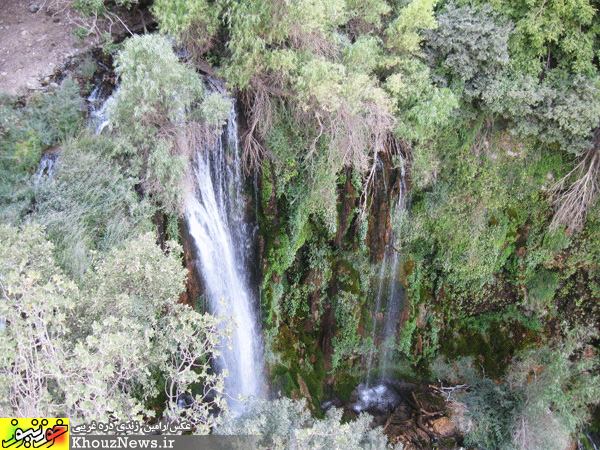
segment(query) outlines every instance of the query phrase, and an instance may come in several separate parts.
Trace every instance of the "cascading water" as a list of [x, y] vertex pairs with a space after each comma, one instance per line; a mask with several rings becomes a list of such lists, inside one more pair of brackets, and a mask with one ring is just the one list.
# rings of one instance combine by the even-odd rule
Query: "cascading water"
[[377, 353], [374, 348], [368, 356], [366, 383], [362, 383], [357, 389], [358, 401], [354, 408], [357, 412], [392, 406], [396, 402], [398, 394], [392, 383], [382, 375], [389, 373], [391, 366], [390, 350], [396, 347], [396, 335], [404, 305], [405, 292], [400, 277], [400, 256], [397, 249], [402, 222], [406, 212], [406, 196], [405, 174], [403, 166], [399, 186], [398, 200], [391, 214], [392, 222], [390, 238], [381, 265], [376, 295], [376, 308], [374, 312], [373, 344], [381, 350]]
[[36, 177], [36, 185], [40, 184], [44, 178], [51, 179], [54, 172], [59, 155], [59, 152], [49, 152], [42, 154]]
[[[376, 295], [375, 324], [373, 331], [373, 341], [381, 350], [377, 358], [373, 350], [369, 356], [367, 371], [367, 382], [373, 382], [374, 372], [385, 373], [390, 369], [390, 349], [394, 348], [395, 336], [404, 304], [404, 288], [400, 280], [399, 253], [397, 249], [399, 238], [398, 234], [402, 226], [402, 222], [406, 212], [405, 177], [404, 167], [402, 168], [398, 199], [391, 213], [392, 222], [390, 236], [381, 266], [377, 291]], [[378, 359], [379, 363], [375, 364]]]
[[264, 391], [261, 336], [256, 313], [255, 298], [246, 275], [249, 271], [248, 260], [252, 241], [249, 227], [244, 218], [244, 204], [242, 192], [243, 182], [239, 150], [236, 113], [233, 107], [224, 134], [215, 138], [214, 147], [197, 149], [195, 172], [195, 192], [189, 194], [186, 200], [186, 214], [191, 236], [195, 243], [200, 270], [212, 314], [225, 316], [232, 320], [234, 327], [229, 348], [225, 347], [217, 363], [219, 368], [228, 372], [224, 390], [230, 399], [229, 404], [234, 411], [241, 407], [235, 400], [240, 396], [261, 396]]
[[89, 107], [90, 117], [89, 121], [92, 128], [96, 134], [100, 134], [110, 123], [110, 118], [108, 114], [108, 110], [112, 102], [114, 102], [114, 97], [110, 94], [112, 90], [107, 87], [103, 84], [100, 84], [93, 89], [87, 99]]

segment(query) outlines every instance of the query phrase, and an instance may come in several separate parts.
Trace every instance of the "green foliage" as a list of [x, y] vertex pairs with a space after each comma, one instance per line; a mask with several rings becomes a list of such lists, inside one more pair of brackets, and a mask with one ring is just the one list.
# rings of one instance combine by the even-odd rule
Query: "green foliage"
[[33, 108], [27, 108], [31, 113], [30, 123], [39, 140], [46, 146], [56, 145], [59, 141], [75, 134], [79, 129], [82, 123], [82, 114], [83, 106], [82, 101], [79, 95], [79, 87], [77, 83], [70, 78], [66, 78], [62, 83], [59, 89], [50, 95], [46, 94], [37, 95], [31, 98], [29, 102], [33, 102]]
[[151, 228], [149, 218], [152, 214], [153, 210], [147, 199], [140, 199], [134, 190], [137, 180], [123, 174], [121, 168], [109, 159], [114, 147], [111, 141], [103, 136], [88, 135], [84, 133], [79, 138], [69, 141], [62, 149], [56, 172], [51, 180], [41, 182], [36, 191], [36, 205], [32, 220], [44, 225], [47, 229], [48, 235], [56, 245], [57, 257], [61, 267], [71, 276], [80, 281], [86, 277], [86, 272], [91, 266], [98, 251], [105, 252], [140, 233]]
[[25, 106], [19, 105], [14, 98], [5, 97], [0, 100], [0, 216], [4, 222], [17, 223], [30, 211], [34, 188], [34, 183], [31, 176], [38, 167], [42, 152], [75, 134], [82, 122], [82, 102], [80, 98], [77, 84], [68, 77], [57, 90], [43, 94], [39, 93], [32, 96]]
[[368, 350], [368, 344], [364, 345], [362, 337], [358, 332], [359, 324], [359, 308], [358, 295], [342, 291], [334, 298], [333, 305], [335, 318], [339, 328], [339, 334], [333, 339], [334, 351], [332, 359], [332, 365], [334, 370], [344, 367], [348, 362], [349, 358], [358, 354], [366, 354]]
[[423, 39], [420, 31], [434, 29], [437, 25], [433, 13], [433, 9], [438, 0], [412, 0], [407, 5], [400, 9], [396, 18], [391, 22], [386, 30], [387, 39], [387, 46], [391, 48], [395, 54], [403, 56], [419, 54], [420, 48], [420, 44]]
[[598, 75], [588, 76], [581, 74], [571, 74], [564, 70], [556, 69], [548, 71], [541, 84], [535, 77], [527, 75], [501, 78], [493, 81], [485, 92], [483, 97], [489, 109], [511, 120], [514, 132], [522, 136], [532, 136], [548, 144], [558, 143], [563, 149], [578, 154], [590, 146], [592, 131], [597, 126], [600, 113], [600, 79]]
[[210, 48], [213, 36], [217, 33], [219, 24], [219, 17], [221, 9], [221, 1], [212, 2], [205, 0], [158, 0], [153, 3], [152, 9], [154, 14], [158, 19], [161, 31], [182, 41], [189, 46], [187, 48], [198, 49], [202, 53]]
[[431, 59], [430, 64], [438, 70], [440, 76], [444, 77], [452, 88], [462, 90], [467, 99], [477, 98], [487, 87], [491, 80], [500, 75], [509, 62], [508, 42], [512, 27], [506, 19], [498, 16], [489, 5], [478, 7], [467, 5], [458, 8], [454, 2], [449, 2], [443, 9], [437, 17], [438, 27], [427, 34], [428, 57]]
[[575, 73], [584, 73], [591, 75], [597, 71], [594, 60], [598, 50], [597, 37], [599, 32], [597, 11], [594, 2], [587, 0], [569, 0], [557, 2], [548, 2], [541, 0], [521, 0], [506, 2], [499, 0], [491, 0], [493, 7], [511, 18], [516, 25], [510, 40], [510, 50], [513, 60], [512, 65], [521, 71], [530, 73], [535, 76], [542, 70], [547, 69], [555, 60], [560, 67]]
[[467, 405], [473, 425], [465, 439], [465, 444], [476, 446], [484, 450], [496, 450], [510, 448], [512, 427], [515, 422], [517, 413], [522, 407], [523, 399], [506, 384], [497, 384], [487, 378], [481, 380], [464, 399]]
[[[568, 170], [569, 156], [551, 147], [535, 145], [530, 141], [518, 141], [489, 120], [485, 125], [465, 120], [457, 122], [451, 129], [439, 130], [437, 148], [432, 143], [419, 145], [413, 149], [413, 174], [414, 186], [411, 215], [405, 224], [404, 236], [407, 247], [415, 259], [424, 261], [432, 282], [451, 290], [454, 302], [451, 308], [468, 310], [483, 300], [494, 301], [499, 293], [493, 286], [508, 282], [523, 285], [530, 284], [542, 266], [549, 267], [557, 256], [569, 245], [569, 238], [562, 232], [548, 233], [548, 222], [551, 211], [541, 191], [547, 190], [552, 180]], [[539, 306], [538, 314], [553, 309], [550, 303], [551, 297], [541, 295], [548, 301], [524, 303], [529, 308]], [[510, 299], [512, 303], [520, 301], [519, 297]], [[498, 300], [499, 304], [505, 301], [502, 295]], [[488, 285], [488, 293], [480, 288]]]
[[214, 93], [206, 98], [202, 81], [192, 68], [180, 62], [174, 53], [170, 42], [166, 37], [153, 35], [130, 38], [116, 57], [117, 69], [121, 82], [109, 107], [111, 126], [117, 128], [119, 143], [114, 152], [123, 159], [132, 174], [140, 178], [156, 203], [168, 214], [180, 214], [188, 172], [188, 161], [194, 149], [190, 142], [206, 131], [194, 123], [203, 116], [206, 125], [218, 126], [227, 117], [231, 109], [231, 101], [220, 94]]
[[574, 330], [567, 333], [563, 340], [523, 352], [511, 365], [509, 383], [524, 392], [525, 404], [514, 433], [514, 443], [516, 447], [527, 449], [546, 448], [550, 450], [562, 448], [569, 442], [570, 436], [589, 419], [589, 405], [597, 404], [600, 397], [600, 388], [598, 372], [599, 362], [594, 350], [588, 344], [595, 334], [594, 330]]
[[74, 0], [72, 7], [80, 11], [85, 15], [90, 16], [101, 14], [107, 12], [107, 6], [113, 4], [111, 5], [123, 6], [127, 8], [131, 8], [134, 4], [138, 3], [138, 0], [115, 0], [108, 2], [105, 0]]
[[527, 283], [528, 294], [534, 305], [530, 305], [531, 309], [535, 311], [543, 311], [553, 307], [552, 302], [559, 283], [559, 279], [557, 274], [553, 272], [543, 269], [539, 269], [535, 274]]
[[[408, 240], [413, 242], [415, 250], [421, 249], [429, 254], [434, 251], [436, 264], [444, 270], [450, 283], [464, 286], [474, 283], [479, 287], [492, 281], [492, 277], [503, 265], [507, 259], [506, 245], [511, 243], [516, 224], [503, 210], [509, 201], [511, 192], [510, 183], [519, 182], [509, 171], [505, 180], [501, 174], [510, 167], [512, 157], [495, 154], [495, 158], [490, 157], [490, 153], [475, 149], [477, 136], [474, 130], [455, 141], [454, 156], [448, 156], [453, 136], [447, 136], [439, 144], [446, 146], [444, 160], [446, 172], [433, 188], [422, 193], [414, 202], [412, 222], [408, 231]], [[423, 245], [421, 239], [429, 240], [433, 235], [438, 242], [429, 246]], [[427, 147], [417, 147], [415, 152], [432, 152]], [[424, 175], [430, 179], [433, 175]]]
[[174, 53], [170, 42], [166, 37], [155, 35], [135, 36], [127, 41], [123, 49], [115, 58], [117, 73], [120, 77], [120, 85], [110, 109], [110, 116], [115, 126], [124, 126], [133, 121], [140, 122], [145, 125], [160, 125], [168, 120], [175, 122], [185, 119], [185, 109], [204, 97], [204, 89], [201, 80], [193, 70], [180, 62]]
[[93, 77], [97, 70], [98, 65], [92, 58], [92, 57], [88, 55], [81, 60], [78, 70], [80, 76], [86, 80], [91, 81]]
[[450, 89], [436, 86], [432, 84], [430, 71], [422, 62], [414, 60], [404, 60], [398, 63], [393, 74], [388, 77], [385, 86], [386, 90], [397, 100], [394, 110], [397, 120], [395, 127], [395, 131], [398, 135], [416, 142], [425, 142], [435, 136], [440, 126], [448, 125], [453, 110], [458, 106], [458, 98]]
[[[392, 447], [383, 434], [381, 428], [371, 429], [370, 425], [371, 419], [369, 415], [363, 414], [353, 421], [341, 424], [342, 410], [334, 408], [330, 409], [322, 420], [312, 418], [307, 410], [304, 402], [296, 402], [290, 399], [283, 398], [278, 400], [270, 401], [258, 399], [248, 404], [244, 412], [238, 417], [226, 417], [223, 424], [217, 429], [217, 434], [232, 435], [257, 435], [261, 436], [258, 449], [290, 449], [300, 448], [323, 449], [391, 449]], [[397, 444], [394, 448], [399, 450], [403, 448], [402, 444]]]
[[189, 155], [185, 154], [173, 154], [172, 149], [172, 143], [164, 139], [159, 139], [154, 142], [154, 147], [149, 155], [147, 160], [146, 179], [145, 187], [153, 194], [155, 200], [164, 210], [170, 214], [176, 214], [180, 213], [186, 193], [184, 182], [186, 178], [189, 165]]
[[528, 450], [547, 449], [563, 449], [571, 442], [571, 437], [589, 418], [589, 407], [598, 403], [599, 394], [598, 373], [599, 360], [592, 349], [587, 347], [592, 334], [588, 332], [574, 331], [569, 333], [561, 340], [555, 340], [549, 344], [526, 350], [516, 357], [509, 368], [508, 383], [500, 385], [484, 378], [465, 398], [474, 425], [466, 438], [469, 443], [485, 449], [524, 449]]
[[[144, 406], [164, 388], [167, 397], [166, 412], [173, 420], [182, 414], [176, 406], [177, 396], [198, 383], [218, 394], [223, 388], [223, 378], [210, 373], [210, 361], [220, 340], [219, 319], [197, 313], [177, 302], [185, 274], [179, 260], [180, 248], [167, 242], [169, 254], [165, 255], [156, 244], [153, 233], [145, 234], [112, 251], [97, 267], [80, 289], [55, 266], [52, 247], [39, 226], [12, 227], [2, 225], [0, 231], [0, 313], [2, 317], [0, 332], [0, 411], [7, 416], [66, 416], [75, 422], [140, 419], [155, 414]], [[201, 420], [200, 431], [207, 433], [212, 423], [209, 411], [211, 404], [198, 397], [194, 409], [186, 411], [186, 419]], [[216, 406], [225, 407], [217, 395]]]
[[474, 358], [471, 356], [462, 356], [448, 362], [445, 357], [439, 355], [430, 363], [431, 378], [436, 381], [440, 381], [447, 384], [457, 385], [462, 383], [475, 384], [479, 382], [479, 378], [477, 370], [475, 369]]
[[231, 100], [218, 92], [212, 92], [204, 100], [200, 107], [201, 114], [207, 124], [212, 126], [219, 127], [224, 125], [227, 117], [228, 117], [232, 108]]
[[0, 170], [16, 173], [26, 172], [31, 173], [38, 163], [41, 151], [60, 142], [66, 138], [75, 134], [82, 122], [82, 102], [79, 96], [79, 87], [72, 79], [66, 78], [59, 89], [49, 93], [33, 95], [28, 101], [26, 107], [21, 107], [8, 98], [3, 99], [0, 103], [0, 149], [2, 153]]
[[78, 293], [77, 287], [55, 267], [52, 254], [52, 245], [45, 240], [40, 227], [32, 226], [22, 230], [2, 225], [0, 231], [0, 314], [2, 318], [0, 332], [0, 389], [2, 393], [0, 403], [1, 415], [27, 417], [60, 415], [63, 411], [52, 391], [57, 389], [59, 366], [68, 350], [67, 345], [63, 346], [64, 336], [68, 331], [69, 310], [74, 306]]
[[554, 143], [577, 154], [588, 146], [592, 129], [597, 126], [600, 104], [598, 97], [598, 71], [593, 65], [596, 44], [591, 41], [598, 31], [593, 7], [587, 2], [553, 2], [494, 2], [490, 5], [477, 2], [449, 2], [438, 15], [439, 28], [428, 33], [429, 63], [445, 83], [456, 89], [462, 89], [466, 100], [483, 99], [486, 108], [510, 120], [516, 133], [522, 136], [532, 136], [546, 143]]

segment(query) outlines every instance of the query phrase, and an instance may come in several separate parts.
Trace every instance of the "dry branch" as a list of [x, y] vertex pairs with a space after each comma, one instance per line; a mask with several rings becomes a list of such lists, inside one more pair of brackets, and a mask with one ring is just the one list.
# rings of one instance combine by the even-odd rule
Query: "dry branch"
[[[551, 230], [556, 231], [560, 226], [564, 226], [571, 234], [582, 228], [586, 216], [589, 209], [594, 203], [597, 197], [600, 171], [600, 126], [594, 133], [593, 145], [584, 153], [582, 158], [575, 168], [553, 186], [550, 192], [558, 196], [553, 203], [557, 209], [550, 226]], [[565, 191], [565, 185], [574, 178], [576, 179]]]
[[129, 35], [133, 36], [133, 33], [121, 18], [116, 14], [105, 9], [95, 10], [89, 17], [78, 11], [75, 6], [75, 0], [46, 0], [41, 4], [40, 8], [46, 7], [47, 12], [54, 17], [65, 12], [66, 19], [68, 23], [72, 24], [85, 31], [85, 37], [92, 35], [98, 40], [105, 33], [112, 34], [112, 29], [115, 23], [120, 23]]

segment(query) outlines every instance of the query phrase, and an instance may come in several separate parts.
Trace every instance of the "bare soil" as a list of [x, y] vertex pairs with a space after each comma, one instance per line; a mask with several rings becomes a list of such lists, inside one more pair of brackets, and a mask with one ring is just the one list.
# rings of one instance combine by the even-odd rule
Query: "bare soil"
[[[0, 91], [15, 95], [23, 95], [33, 90], [40, 90], [70, 63], [99, 45], [99, 36], [108, 32], [116, 43], [133, 33], [141, 33], [153, 30], [156, 25], [148, 9], [148, 2], [141, 0], [130, 11], [119, 7], [113, 12], [101, 14], [90, 28], [91, 19], [82, 17], [69, 7], [71, 0], [0, 0]], [[91, 32], [85, 39], [78, 38], [74, 33], [81, 25]]]
[[75, 37], [72, 31], [78, 27], [70, 19], [69, 10], [55, 11], [43, 1], [17, 0], [0, 0], [0, 91], [16, 95], [22, 95], [28, 91], [42, 89], [42, 80], [52, 75], [54, 70], [65, 64], [70, 58], [89, 49], [90, 40], [82, 40]]

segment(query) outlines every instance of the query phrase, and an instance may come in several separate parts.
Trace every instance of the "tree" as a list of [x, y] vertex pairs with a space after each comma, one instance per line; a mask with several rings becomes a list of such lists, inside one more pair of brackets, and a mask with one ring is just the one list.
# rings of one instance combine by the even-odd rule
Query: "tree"
[[196, 313], [186, 306], [176, 303], [183, 286], [184, 271], [179, 262], [180, 248], [169, 243], [167, 256], [156, 244], [152, 233], [145, 234], [110, 252], [89, 276], [88, 283], [79, 289], [61, 273], [54, 263], [52, 248], [38, 225], [18, 227], [0, 226], [0, 284], [2, 327], [0, 331], [0, 390], [2, 394], [0, 409], [5, 417], [67, 416], [76, 422], [127, 420], [153, 416], [154, 412], [147, 407], [161, 396], [167, 400], [161, 405], [172, 419], [183, 413], [177, 406], [178, 396], [189, 390], [197, 394], [193, 407], [185, 413], [187, 418], [195, 421], [202, 432], [208, 432], [213, 422], [212, 407], [225, 407], [219, 394], [223, 388], [223, 376], [210, 373], [210, 363], [222, 336], [220, 319]]
[[196, 148], [189, 143], [205, 134], [205, 129], [197, 123], [203, 120], [205, 125], [218, 128], [231, 111], [231, 101], [217, 93], [206, 95], [202, 80], [194, 70], [180, 61], [173, 51], [172, 44], [165, 36], [147, 35], [130, 38], [116, 57], [116, 71], [120, 77], [120, 85], [109, 107], [111, 125], [118, 133], [116, 155], [123, 159], [130, 172], [142, 180], [145, 188], [154, 198], [154, 202], [167, 213], [178, 215], [181, 209], [188, 175], [190, 157]]
[[462, 90], [467, 100], [477, 99], [491, 81], [502, 74], [509, 62], [508, 43], [512, 28], [512, 23], [492, 9], [490, 5], [479, 7], [467, 5], [458, 8], [454, 2], [447, 3], [437, 17], [438, 27], [427, 33], [427, 54], [430, 66], [455, 90]]

